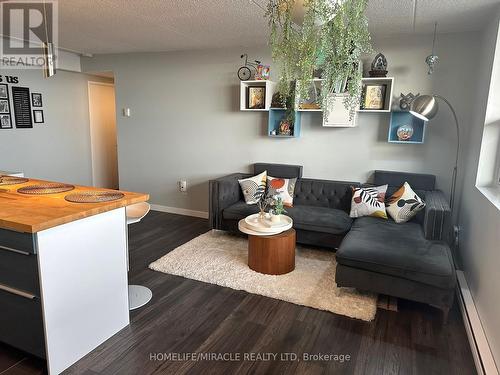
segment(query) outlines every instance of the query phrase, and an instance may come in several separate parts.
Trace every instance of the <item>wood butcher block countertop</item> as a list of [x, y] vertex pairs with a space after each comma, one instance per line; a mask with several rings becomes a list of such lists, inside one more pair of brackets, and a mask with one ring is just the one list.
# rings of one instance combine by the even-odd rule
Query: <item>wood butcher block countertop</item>
[[125, 196], [118, 200], [108, 202], [92, 203], [70, 203], [63, 198], [68, 194], [86, 191], [101, 190], [110, 190], [104, 189], [74, 185], [75, 189], [67, 192], [54, 194], [40, 195], [29, 195], [18, 193], [17, 190], [21, 187], [50, 182], [35, 179], [31, 179], [23, 184], [0, 186], [0, 228], [21, 232], [34, 233], [60, 225], [137, 203], [146, 201], [150, 198], [148, 194], [120, 191]]

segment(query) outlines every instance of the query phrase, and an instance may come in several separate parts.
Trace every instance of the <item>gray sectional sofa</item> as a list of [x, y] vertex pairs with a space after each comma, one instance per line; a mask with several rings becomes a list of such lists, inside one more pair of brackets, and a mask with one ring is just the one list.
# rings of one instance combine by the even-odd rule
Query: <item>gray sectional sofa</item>
[[451, 221], [451, 212], [443, 193], [435, 189], [435, 176], [430, 175], [383, 171], [374, 171], [372, 186], [389, 184], [387, 198], [407, 181], [426, 204], [426, 208], [408, 223], [398, 224], [391, 219], [386, 220], [372, 217], [364, 217], [352, 220], [349, 215], [353, 187], [362, 186], [360, 182], [331, 181], [302, 178], [303, 167], [299, 166], [261, 163], [256, 163], [252, 174], [237, 173], [210, 181], [210, 202], [209, 217], [211, 228], [238, 232], [238, 221], [253, 213], [259, 212], [256, 205], [247, 205], [244, 201], [238, 180], [267, 170], [269, 176], [285, 178], [298, 178], [294, 195], [294, 207], [287, 209], [289, 216], [293, 218], [298, 243], [336, 249], [337, 268], [336, 275], [337, 285], [375, 292], [431, 304], [443, 310], [445, 317], [452, 303], [456, 284], [455, 268], [448, 243]]

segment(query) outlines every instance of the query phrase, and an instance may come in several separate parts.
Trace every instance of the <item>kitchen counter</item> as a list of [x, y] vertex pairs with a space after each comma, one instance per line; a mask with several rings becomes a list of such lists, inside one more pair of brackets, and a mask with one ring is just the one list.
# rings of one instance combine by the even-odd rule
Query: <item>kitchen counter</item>
[[125, 196], [121, 199], [115, 201], [96, 203], [70, 203], [63, 198], [68, 194], [72, 194], [77, 192], [97, 190], [107, 190], [75, 185], [75, 189], [67, 192], [55, 194], [41, 195], [27, 195], [16, 192], [21, 187], [42, 183], [47, 183], [48, 181], [30, 179], [29, 181], [23, 184], [0, 186], [0, 228], [21, 232], [30, 233], [34, 233], [60, 225], [109, 211], [114, 209], [149, 200], [149, 195], [145, 194], [121, 191]]
[[46, 360], [49, 375], [59, 374], [125, 327], [130, 324], [128, 293], [128, 229], [126, 215], [126, 206], [147, 200], [150, 196], [141, 193], [123, 192], [124, 197], [114, 201], [95, 203], [72, 203], [65, 200], [66, 195], [85, 191], [106, 190], [76, 185], [73, 190], [62, 193], [43, 195], [32, 195], [20, 194], [17, 190], [22, 187], [48, 182], [32, 179], [22, 184], [0, 186], [0, 307], [0, 341], [35, 355]]

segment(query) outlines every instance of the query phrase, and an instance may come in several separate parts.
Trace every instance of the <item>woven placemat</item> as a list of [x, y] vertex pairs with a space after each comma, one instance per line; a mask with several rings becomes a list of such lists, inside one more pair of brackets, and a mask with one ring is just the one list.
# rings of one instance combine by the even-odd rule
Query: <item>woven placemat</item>
[[105, 191], [88, 191], [84, 192], [69, 194], [65, 196], [65, 200], [70, 202], [77, 203], [94, 203], [107, 202], [111, 201], [118, 200], [124, 197], [124, 194], [119, 192]]
[[73, 190], [75, 187], [72, 185], [60, 183], [42, 183], [44, 184], [31, 185], [20, 188], [17, 191], [22, 194], [35, 195], [52, 194], [65, 192]]
[[13, 185], [17, 184], [21, 184], [29, 181], [29, 179], [25, 178], [12, 176], [0, 175], [0, 186]]

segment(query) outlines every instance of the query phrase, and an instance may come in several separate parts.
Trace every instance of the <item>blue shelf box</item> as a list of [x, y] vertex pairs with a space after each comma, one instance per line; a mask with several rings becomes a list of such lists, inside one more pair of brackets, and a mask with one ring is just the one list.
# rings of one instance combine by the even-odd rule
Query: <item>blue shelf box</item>
[[[413, 115], [409, 112], [403, 111], [391, 111], [391, 117], [388, 136], [388, 142], [392, 143], [409, 144], [423, 144], [425, 139], [425, 130], [427, 121], [421, 119]], [[413, 127], [413, 133], [412, 137], [408, 140], [400, 140], [397, 135], [398, 128], [402, 125], [406, 125], [408, 124]]]

